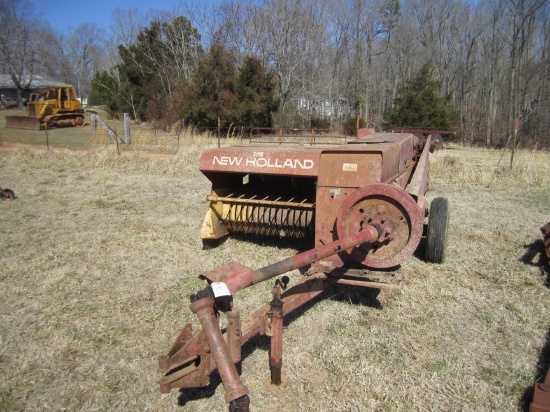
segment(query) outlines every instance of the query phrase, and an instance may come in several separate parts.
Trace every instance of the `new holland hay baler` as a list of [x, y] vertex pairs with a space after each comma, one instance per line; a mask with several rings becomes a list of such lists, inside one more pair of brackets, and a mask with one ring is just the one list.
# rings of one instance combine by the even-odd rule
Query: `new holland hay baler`
[[[191, 309], [198, 317], [203, 330], [193, 336], [190, 323], [184, 326], [169, 353], [159, 359], [159, 372], [166, 374], [159, 380], [161, 392], [166, 393], [173, 388], [189, 388], [209, 385], [211, 373], [217, 369], [221, 377], [230, 411], [249, 411], [248, 389], [241, 380], [235, 365], [241, 358], [241, 345], [258, 334], [269, 336], [271, 340], [269, 359], [271, 373], [270, 384], [276, 387], [284, 386], [285, 380], [282, 370], [282, 336], [284, 316], [306, 303], [334, 284], [345, 284], [382, 289], [398, 289], [396, 268], [414, 253], [422, 238], [427, 214], [426, 258], [437, 263], [444, 261], [449, 212], [446, 198], [436, 198], [431, 202], [430, 213], [426, 212], [425, 194], [428, 188], [428, 165], [432, 136], [426, 138], [407, 133], [386, 133], [370, 135], [341, 146], [301, 146], [262, 144], [204, 150], [199, 167], [212, 184], [212, 193], [206, 198], [211, 202], [201, 230], [201, 238], [209, 243], [232, 233], [242, 233], [311, 239], [313, 249], [265, 267], [255, 270], [234, 262], [200, 276], [207, 281], [207, 287], [191, 296]], [[310, 266], [298, 283], [287, 290], [288, 277], [284, 276], [275, 282], [272, 301], [241, 322], [239, 311], [233, 304], [233, 294], [245, 288], [305, 266]], [[220, 311], [227, 316], [227, 326], [222, 330], [219, 321]]]

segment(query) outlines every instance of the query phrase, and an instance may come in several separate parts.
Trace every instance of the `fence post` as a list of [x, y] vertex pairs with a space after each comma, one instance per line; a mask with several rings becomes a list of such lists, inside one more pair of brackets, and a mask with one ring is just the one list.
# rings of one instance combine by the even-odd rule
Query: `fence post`
[[123, 116], [124, 132], [123, 137], [124, 135], [124, 141], [126, 144], [130, 144], [132, 142], [130, 141], [131, 135], [131, 119], [128, 113], [124, 113]]
[[218, 117], [218, 121], [217, 136], [218, 144], [218, 148], [220, 147], [220, 143], [221, 123], [220, 117]]

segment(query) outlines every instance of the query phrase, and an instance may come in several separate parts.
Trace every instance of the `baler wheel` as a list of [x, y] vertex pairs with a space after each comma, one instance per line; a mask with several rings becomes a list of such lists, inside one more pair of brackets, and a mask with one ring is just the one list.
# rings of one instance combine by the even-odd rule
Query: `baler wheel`
[[425, 256], [428, 261], [440, 264], [444, 262], [446, 253], [447, 241], [447, 233], [449, 221], [449, 212], [448, 201], [446, 198], [438, 197], [431, 202], [428, 220], [428, 229]]

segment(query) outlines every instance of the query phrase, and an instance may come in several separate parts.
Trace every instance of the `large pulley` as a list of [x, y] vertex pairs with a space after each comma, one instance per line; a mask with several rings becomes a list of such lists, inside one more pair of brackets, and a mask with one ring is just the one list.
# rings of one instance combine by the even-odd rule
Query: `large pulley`
[[350, 249], [345, 252], [356, 261], [368, 267], [377, 268], [390, 268], [398, 265], [413, 254], [421, 239], [423, 230], [424, 210], [418, 206], [412, 196], [401, 188], [387, 184], [374, 184], [357, 189], [347, 197], [340, 207], [337, 219], [337, 231], [339, 239], [361, 232], [367, 224], [377, 227], [381, 235], [376, 243], [366, 244]]

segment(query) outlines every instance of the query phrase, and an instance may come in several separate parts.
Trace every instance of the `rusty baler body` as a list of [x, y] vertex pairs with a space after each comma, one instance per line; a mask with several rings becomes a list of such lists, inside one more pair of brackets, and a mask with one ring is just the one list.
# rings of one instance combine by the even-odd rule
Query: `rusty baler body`
[[[210, 205], [201, 230], [203, 240], [217, 239], [233, 232], [311, 238], [313, 249], [256, 270], [234, 262], [201, 275], [207, 282], [207, 286], [191, 296], [191, 310], [196, 314], [203, 329], [193, 336], [191, 323], [184, 326], [168, 354], [159, 358], [159, 372], [166, 374], [159, 380], [161, 392], [166, 393], [175, 388], [189, 388], [209, 385], [211, 373], [217, 369], [221, 377], [230, 411], [249, 411], [248, 389], [241, 380], [235, 366], [241, 359], [241, 345], [258, 334], [270, 337], [269, 366], [271, 372], [267, 387], [284, 387], [286, 380], [282, 367], [283, 317], [317, 296], [333, 284], [344, 284], [382, 289], [399, 289], [400, 285], [392, 283], [394, 272], [390, 271], [414, 253], [422, 237], [425, 214], [425, 194], [428, 187], [428, 158], [431, 146], [431, 136], [426, 139], [412, 134], [378, 134], [362, 138], [342, 146], [290, 146], [258, 145], [211, 149], [203, 152], [199, 168], [212, 183], [212, 191], [208, 198]], [[286, 290], [289, 278], [285, 276], [274, 281], [272, 301], [242, 321], [232, 298], [240, 290], [305, 266], [311, 266], [297, 284]], [[437, 234], [432, 237], [441, 241], [449, 218], [445, 202], [441, 203], [444, 219], [434, 219]], [[220, 312], [226, 312], [227, 325], [222, 331], [219, 321]]]
[[[395, 240], [370, 251], [360, 258], [361, 251], [351, 258], [344, 253], [322, 262], [330, 267], [339, 267], [346, 263], [376, 268], [384, 268], [396, 266], [413, 253], [421, 238], [424, 213], [424, 196], [427, 189], [427, 153], [423, 162], [419, 162], [426, 139], [410, 134], [385, 133], [367, 136], [339, 146], [294, 146], [260, 145], [212, 149], [204, 151], [199, 168], [212, 183], [212, 194], [206, 198], [211, 202], [201, 229], [201, 238], [205, 240], [217, 239], [235, 232], [312, 239], [315, 246], [326, 244], [344, 236], [350, 230], [346, 225], [358, 224], [364, 216], [370, 215], [374, 218], [384, 215], [392, 221]], [[345, 202], [350, 213], [337, 221], [339, 211]]]
[[48, 87], [32, 94], [27, 106], [27, 116], [6, 116], [6, 127], [10, 128], [32, 130], [40, 130], [48, 128], [61, 127], [79, 127], [85, 125], [85, 116], [80, 101], [76, 99], [75, 89], [71, 86], [59, 86], [57, 87]]

